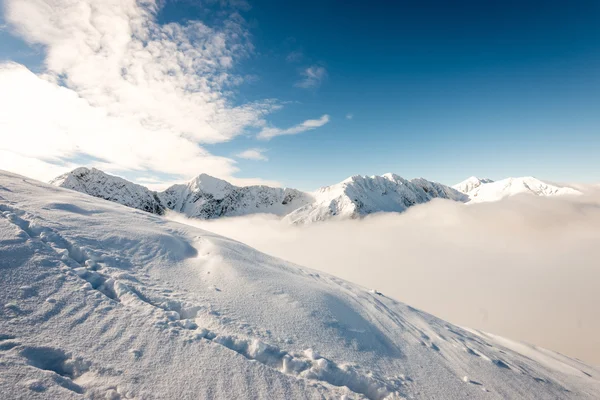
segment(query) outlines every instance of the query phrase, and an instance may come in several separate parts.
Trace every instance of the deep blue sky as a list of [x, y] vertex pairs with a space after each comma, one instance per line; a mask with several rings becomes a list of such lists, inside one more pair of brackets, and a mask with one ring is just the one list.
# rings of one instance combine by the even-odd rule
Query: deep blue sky
[[[318, 130], [294, 136], [276, 138], [268, 143], [270, 161], [266, 163], [245, 163], [260, 175], [287, 182], [291, 173], [295, 182], [307, 187], [339, 180], [351, 174], [378, 174], [392, 171], [407, 177], [422, 176], [452, 184], [472, 174], [500, 178], [511, 175], [532, 175], [555, 180], [600, 180], [600, 1], [452, 1], [347, 2], [323, 1], [292, 2], [256, 1], [244, 16], [253, 24], [254, 42], [259, 53], [248, 65], [249, 70], [261, 77], [260, 82], [244, 91], [247, 98], [270, 97], [298, 101], [272, 117], [280, 125], [292, 124], [295, 120], [328, 113], [333, 121]], [[300, 50], [306, 58], [299, 65], [320, 64], [328, 70], [328, 78], [318, 90], [309, 91], [292, 87], [299, 66], [286, 63], [285, 54]], [[239, 144], [232, 143], [215, 148], [225, 153]], [[345, 120], [346, 113], [353, 113], [353, 120]]]
[[[285, 185], [308, 189], [337, 182], [351, 175], [394, 172], [407, 178], [420, 176], [452, 185], [471, 175], [495, 178], [529, 175], [556, 181], [600, 182], [600, 1], [481, 1], [300, 1], [250, 0], [250, 7], [238, 11], [248, 24], [255, 52], [238, 66], [236, 72], [257, 78], [239, 87], [235, 99], [238, 103], [269, 98], [286, 102], [284, 108], [268, 117], [271, 124], [284, 128], [328, 113], [332, 120], [323, 127], [296, 135], [276, 137], [267, 142], [259, 141], [250, 133], [227, 143], [207, 146], [212, 153], [229, 157], [252, 146], [266, 148], [269, 161], [239, 160], [240, 177], [256, 177], [280, 181]], [[192, 0], [169, 1], [158, 17], [161, 22], [201, 19], [209, 22], [213, 16]], [[20, 42], [2, 31], [0, 57], [13, 59], [34, 68], [42, 59], [21, 46]], [[327, 77], [319, 87], [308, 89], [295, 87], [301, 70], [315, 64], [327, 69]], [[292, 52], [303, 55], [292, 62], [286, 59]]]

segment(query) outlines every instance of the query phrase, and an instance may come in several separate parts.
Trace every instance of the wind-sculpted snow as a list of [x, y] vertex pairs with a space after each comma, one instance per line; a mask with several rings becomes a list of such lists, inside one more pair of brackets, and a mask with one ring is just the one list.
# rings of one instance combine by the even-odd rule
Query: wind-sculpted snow
[[598, 398], [600, 391], [599, 371], [583, 363], [546, 350], [455, 326], [398, 302], [378, 292], [262, 254], [241, 243], [195, 228], [169, 221], [164, 218], [7, 173], [0, 173], [0, 391], [2, 398], [67, 399], [302, 398], [399, 399], [403, 398], [478, 399]]

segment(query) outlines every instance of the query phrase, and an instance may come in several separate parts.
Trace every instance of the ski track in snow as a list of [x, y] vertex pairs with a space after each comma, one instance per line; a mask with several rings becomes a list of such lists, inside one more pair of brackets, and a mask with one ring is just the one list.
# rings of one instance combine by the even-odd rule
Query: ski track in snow
[[[403, 398], [596, 398], [600, 392], [597, 371], [567, 357], [479, 332], [457, 327], [391, 299], [342, 280], [264, 256], [236, 242], [197, 230], [193, 245], [174, 236], [155, 235], [160, 246], [147, 248], [143, 241], [123, 236], [97, 238], [73, 237], [67, 227], [75, 222], [65, 219], [50, 223], [47, 211], [57, 211], [64, 218], [70, 214], [93, 225], [96, 217], [112, 213], [133, 218], [139, 213], [139, 222], [170, 233], [175, 225], [159, 217], [90, 199], [89, 203], [100, 207], [86, 207], [86, 196], [24, 180], [20, 190], [41, 191], [54, 190], [62, 196], [72, 196], [73, 204], [62, 199], [46, 202], [40, 213], [26, 203], [9, 201], [13, 189], [0, 185], [0, 249], [25, 248], [14, 254], [7, 250], [0, 259], [0, 272], [23, 252], [30, 252], [32, 279], [26, 283], [9, 274], [5, 289], [19, 288], [13, 300], [5, 303], [0, 315], [0, 387], [15, 389], [14, 398], [106, 398], [110, 399], [157, 398], [157, 393], [175, 398], [202, 398], [273, 397], [398, 399]], [[192, 292], [182, 284], [176, 268], [158, 272], [156, 259], [176, 257], [173, 267], [189, 259], [203, 264], [205, 293]], [[148, 370], [162, 369], [162, 365], [183, 366], [174, 373], [191, 378], [216, 379], [208, 385], [199, 380], [191, 397], [189, 388], [172, 386], [178, 377], [146, 375]], [[256, 324], [262, 318], [243, 315], [249, 311], [278, 318], [288, 310], [292, 316], [290, 320], [282, 319], [287, 337]], [[254, 284], [260, 292], [271, 291], [266, 300], [274, 302], [254, 311], [252, 306], [239, 308], [237, 301], [252, 303]], [[275, 272], [289, 280], [279, 290], [262, 281]], [[229, 302], [212, 301], [236, 289], [244, 295]], [[222, 259], [249, 264], [249, 268], [225, 269]], [[108, 241], [119, 249], [118, 255], [95, 245]], [[208, 279], [224, 270], [234, 274], [223, 280]], [[257, 376], [266, 383], [229, 383], [228, 379], [254, 382]], [[332, 293], [315, 298], [303, 293], [319, 294], [322, 287]], [[161, 243], [164, 248], [177, 248], [177, 252], [161, 254]], [[64, 339], [53, 336], [64, 334], [65, 325], [71, 331]], [[194, 375], [194, 368], [202, 369], [205, 375]], [[11, 175], [1, 175], [4, 180], [18, 179]], [[308, 324], [302, 329], [287, 324]], [[326, 308], [311, 304], [321, 300]], [[306, 311], [308, 319], [297, 320]], [[189, 358], [202, 357], [199, 364]], [[163, 382], [154, 384], [152, 377]]]

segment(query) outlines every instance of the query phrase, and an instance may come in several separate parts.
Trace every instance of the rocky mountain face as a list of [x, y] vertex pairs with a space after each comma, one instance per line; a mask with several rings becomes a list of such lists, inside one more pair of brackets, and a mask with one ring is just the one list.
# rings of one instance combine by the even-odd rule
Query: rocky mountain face
[[242, 187], [235, 186], [223, 180], [215, 178], [205, 174], [202, 174], [186, 184], [174, 185], [158, 195], [163, 203], [168, 208], [191, 217], [206, 219], [211, 219], [226, 216], [237, 216], [260, 213], [267, 213], [282, 216], [312, 201], [312, 197], [308, 194], [294, 189], [285, 188], [275, 188], [261, 185]]
[[382, 176], [353, 176], [335, 185], [324, 187], [315, 192], [315, 201], [300, 208], [287, 215], [286, 219], [295, 224], [303, 224], [335, 218], [358, 218], [375, 212], [401, 212], [414, 205], [424, 203], [436, 198], [446, 199], [463, 202], [468, 200], [467, 196], [450, 187], [420, 178], [408, 180], [394, 174], [386, 174]]
[[413, 205], [425, 203], [436, 198], [468, 203], [495, 201], [511, 196], [525, 193], [541, 196], [549, 196], [581, 193], [575, 189], [551, 185], [532, 177], [510, 178], [494, 182], [490, 179], [470, 178], [452, 187], [420, 178], [408, 180], [392, 173], [379, 176], [353, 176], [337, 184], [320, 188], [317, 192], [310, 193], [288, 188], [277, 188], [259, 185], [242, 187], [235, 186], [226, 181], [202, 173], [187, 183], [174, 185], [162, 192], [154, 192], [145, 187], [105, 173], [94, 168], [78, 168], [53, 180], [52, 184], [156, 214], [162, 214], [167, 210], [172, 210], [193, 218], [208, 219], [263, 213], [277, 215], [294, 224], [304, 224], [331, 219], [358, 218], [377, 212], [402, 212]]
[[160, 215], [164, 213], [165, 209], [156, 192], [152, 191], [145, 187], [131, 182], [119, 177], [113, 176], [94, 168], [89, 169], [84, 167], [80, 167], [70, 172], [64, 174], [54, 179], [50, 183], [56, 186], [62, 187], [121, 204], [130, 207]]
[[82, 167], [60, 176], [50, 182], [54, 185], [70, 189], [127, 206], [160, 215], [167, 210], [173, 210], [195, 218], [210, 219], [228, 216], [238, 216], [259, 213], [268, 213], [282, 216], [312, 201], [312, 195], [293, 189], [275, 188], [264, 186], [256, 186], [238, 187], [203, 173], [186, 184], [174, 185], [162, 192], [155, 192], [119, 177], [113, 176], [94, 168], [89, 169]]

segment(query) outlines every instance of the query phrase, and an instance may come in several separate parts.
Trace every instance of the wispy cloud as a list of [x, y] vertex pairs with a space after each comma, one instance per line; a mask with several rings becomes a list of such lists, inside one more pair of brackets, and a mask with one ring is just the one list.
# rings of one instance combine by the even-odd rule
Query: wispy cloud
[[301, 72], [302, 79], [294, 85], [298, 87], [307, 89], [320, 87], [323, 82], [328, 76], [327, 71], [324, 67], [315, 65], [314, 65], [307, 68]]
[[304, 56], [303, 52], [299, 51], [291, 51], [286, 57], [286, 61], [291, 63], [298, 62], [302, 60]]
[[259, 139], [268, 140], [272, 138], [277, 136], [288, 135], [293, 135], [318, 128], [328, 123], [330, 119], [329, 115], [326, 114], [318, 119], [307, 120], [299, 124], [286, 129], [282, 129], [274, 127], [266, 127], [258, 134], [257, 138]]
[[346, 116], [346, 119], [351, 120], [353, 119], [353, 115], [352, 113], [348, 113]]
[[105, 166], [114, 170], [156, 171], [188, 177], [210, 170], [212, 174], [227, 178], [237, 171], [234, 160], [211, 154], [200, 145], [231, 140], [248, 128], [266, 126], [265, 115], [282, 106], [274, 99], [233, 106], [232, 95], [245, 78], [234, 73], [239, 58], [247, 57], [254, 50], [244, 20], [236, 13], [227, 13], [228, 17], [210, 26], [198, 21], [161, 25], [156, 22], [158, 7], [154, 1], [54, 0], [51, 6], [43, 0], [5, 0], [5, 18], [12, 30], [33, 45], [42, 45], [46, 52], [45, 71], [37, 75], [21, 64], [0, 63], [0, 122], [3, 131], [12, 133], [0, 145], [0, 151], [10, 155], [12, 162], [8, 166], [5, 157], [0, 157], [0, 169], [21, 165], [20, 172], [46, 180], [45, 171], [71, 167], [67, 160], [78, 154], [105, 161]]
[[264, 154], [267, 150], [266, 149], [258, 148], [251, 148], [236, 154], [236, 157], [244, 159], [262, 161], [268, 161], [268, 157]]

